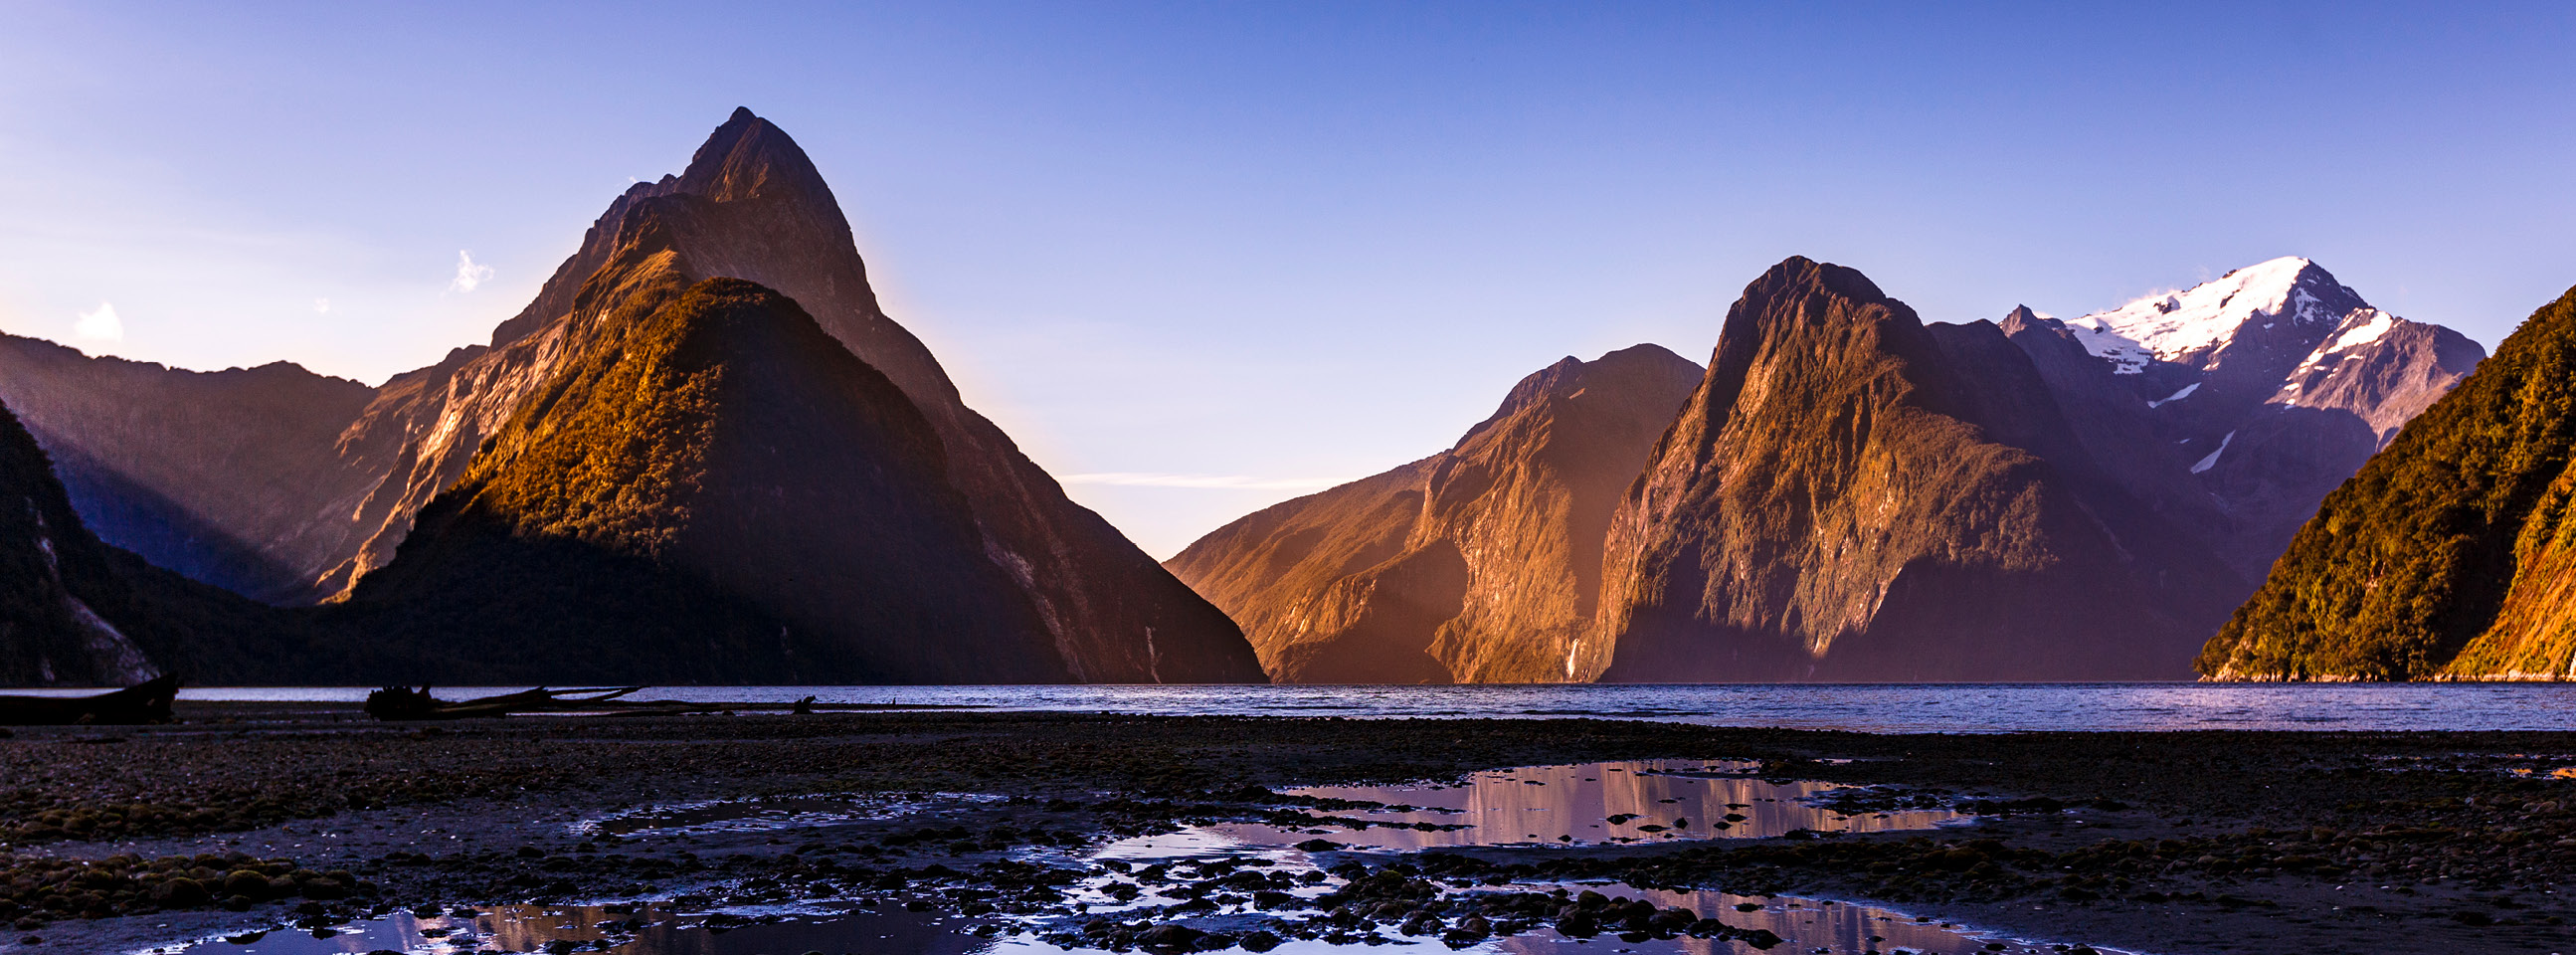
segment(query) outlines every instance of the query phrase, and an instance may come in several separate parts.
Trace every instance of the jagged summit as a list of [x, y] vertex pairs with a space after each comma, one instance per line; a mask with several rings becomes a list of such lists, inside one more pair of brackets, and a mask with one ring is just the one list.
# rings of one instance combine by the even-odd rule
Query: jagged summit
[[2068, 322], [2093, 354], [2111, 360], [2120, 374], [2140, 374], [2151, 360], [2189, 364], [2235, 339], [2250, 324], [2267, 330], [2282, 326], [2321, 331], [2340, 324], [2351, 312], [2370, 308], [2359, 296], [2309, 259], [2284, 256], [2234, 271], [2186, 290], [2143, 297], [2114, 310], [2084, 316]]
[[[711, 133], [681, 173], [630, 186], [594, 221], [577, 253], [561, 265], [525, 310], [494, 329], [490, 347], [504, 347], [574, 309], [586, 278], [606, 263], [626, 230], [657, 219], [639, 214], [657, 202], [664, 207], [659, 218], [666, 226], [675, 215], [687, 220], [747, 218], [741, 214], [698, 210], [693, 216], [670, 206], [688, 206], [690, 198], [719, 206], [750, 201], [775, 227], [767, 253], [795, 249], [800, 253], [846, 249], [852, 263], [857, 259], [852, 231], [835, 197], [808, 156], [784, 130], [739, 106], [729, 120]], [[897, 380], [920, 377], [919, 368], [907, 367]], [[872, 293], [861, 283], [867, 309], [876, 306]]]
[[672, 186], [672, 192], [701, 196], [716, 202], [784, 195], [815, 203], [818, 212], [838, 221], [842, 215], [830, 189], [803, 150], [781, 128], [739, 107], [730, 118], [710, 135]]
[[[2184, 291], [2142, 298], [2118, 309], [2061, 322], [2023, 307], [2005, 319], [2006, 331], [2041, 363], [2062, 406], [2074, 410], [2097, 457], [2126, 462], [2116, 468], [2141, 496], [2164, 508], [2197, 511], [2214, 505], [2215, 516], [2194, 519], [2238, 573], [2259, 580], [2318, 502], [2483, 357], [2480, 346], [2447, 328], [2403, 319], [2372, 306], [2322, 267], [2305, 258], [2285, 257], [2249, 266]], [[2195, 491], [2184, 495], [2158, 475], [2168, 458], [2179, 458]], [[2075, 345], [2090, 361], [2066, 354]]]

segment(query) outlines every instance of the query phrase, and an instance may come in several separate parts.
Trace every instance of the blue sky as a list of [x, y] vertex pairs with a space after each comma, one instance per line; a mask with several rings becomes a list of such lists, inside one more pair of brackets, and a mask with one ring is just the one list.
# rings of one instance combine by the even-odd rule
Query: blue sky
[[891, 312], [930, 343], [973, 402], [1058, 475], [1162, 475], [1069, 487], [1160, 556], [1244, 511], [1445, 448], [1531, 369], [1648, 340], [1704, 360], [1734, 292], [1773, 261], [1797, 253], [1858, 267], [1933, 321], [1998, 317], [2015, 304], [2078, 315], [2280, 255], [2309, 255], [2380, 307], [2494, 342], [2576, 278], [2576, 6], [2158, 5], [2116, 13], [2067, 6], [1264, 3], [560, 6], [12, 3], [0, 61], [0, 329], [187, 368], [288, 361], [373, 383], [485, 336], [523, 304], [628, 179], [672, 173], [731, 108], [745, 104], [794, 134], [836, 188]]

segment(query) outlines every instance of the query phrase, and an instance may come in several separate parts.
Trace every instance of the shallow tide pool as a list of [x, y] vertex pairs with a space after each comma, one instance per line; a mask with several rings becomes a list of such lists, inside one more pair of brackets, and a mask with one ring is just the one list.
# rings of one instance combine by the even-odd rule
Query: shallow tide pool
[[[683, 900], [579, 905], [508, 904], [387, 914], [319, 931], [290, 929], [162, 946], [154, 955], [460, 955], [485, 952], [609, 952], [621, 955], [802, 955], [809, 952], [885, 955], [1051, 955], [1098, 950], [1104, 927], [1169, 928], [1168, 939], [1212, 932], [1206, 947], [1317, 955], [1381, 948], [1424, 953], [1740, 955], [1763, 951], [1808, 955], [2037, 953], [2061, 950], [1879, 909], [1816, 899], [1644, 890], [1614, 883], [1488, 885], [1465, 879], [1423, 882], [1438, 888], [1407, 917], [1362, 919], [1332, 904], [1358, 871], [1347, 864], [1383, 851], [1471, 845], [1566, 846], [1676, 839], [1929, 828], [1962, 818], [1949, 810], [1838, 811], [1816, 803], [1851, 787], [1754, 777], [1751, 763], [1698, 760], [1663, 760], [1528, 767], [1479, 773], [1458, 781], [1299, 788], [1286, 795], [1326, 801], [1300, 811], [1368, 823], [1364, 829], [1225, 822], [1115, 841], [1078, 851], [1033, 846], [1007, 854], [1011, 862], [1081, 873], [1043, 901], [1012, 901], [965, 878], [918, 878], [902, 892], [824, 891], [820, 897], [750, 906], [716, 882]], [[928, 804], [876, 798], [813, 797], [656, 807], [589, 820], [575, 828], [603, 832], [666, 832], [706, 828], [821, 829]], [[1726, 924], [1716, 937], [1622, 929], [1615, 912], [1672, 913]], [[1595, 931], [1560, 917], [1578, 909], [1605, 913]], [[958, 914], [960, 898], [993, 898], [972, 916]], [[1200, 947], [1186, 941], [1136, 950], [1169, 954]]]

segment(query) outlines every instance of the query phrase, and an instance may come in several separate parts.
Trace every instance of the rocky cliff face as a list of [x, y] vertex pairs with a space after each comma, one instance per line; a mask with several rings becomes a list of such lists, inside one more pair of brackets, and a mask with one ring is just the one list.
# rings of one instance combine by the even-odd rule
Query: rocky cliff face
[[1929, 327], [1854, 270], [1793, 257], [1756, 280], [1730, 310], [1708, 372], [1625, 495], [1608, 531], [1602, 602], [1594, 635], [1570, 660], [1576, 676], [1626, 681], [2063, 679], [2177, 676], [2243, 583], [2217, 566], [2207, 549], [2094, 460], [2031, 356], [1994, 323]]
[[[2472, 373], [2396, 433], [2386, 448], [2331, 494], [2293, 540], [2258, 593], [2240, 608], [2199, 658], [2201, 672], [2220, 679], [2408, 679], [2437, 678], [2563, 679], [2576, 674], [2574, 582], [2568, 505], [2576, 494], [2576, 319], [2576, 289], [2534, 314]], [[2420, 393], [2421, 375], [2368, 364], [2351, 370], [2363, 392]], [[2441, 352], [2438, 335], [2410, 344], [2418, 355]]]
[[617, 251], [594, 276], [559, 335], [567, 357], [474, 458], [466, 476], [424, 508], [393, 563], [363, 578], [344, 605], [328, 611], [340, 630], [365, 634], [363, 657], [424, 680], [643, 681], [683, 674], [711, 682], [916, 683], [1063, 681], [1068, 674], [1029, 598], [991, 559], [964, 496], [952, 485], [938, 436], [903, 391], [825, 334], [793, 300], [738, 278], [684, 283], [685, 262], [656, 218], [641, 212], [620, 223]]
[[1528, 682], [1569, 680], [1568, 664], [1596, 607], [1603, 536], [1619, 496], [1641, 467], [1649, 448], [1699, 378], [1699, 367], [1659, 347], [1644, 344], [1584, 362], [1569, 357], [1520, 381], [1495, 413], [1444, 453], [1377, 476], [1268, 508], [1213, 532], [1174, 557], [1167, 566], [1242, 622], [1271, 677], [1282, 682]]
[[[2050, 336], [2074, 342], [2105, 362], [2110, 371], [2052, 378], [2063, 404], [2098, 403], [2106, 393], [2135, 404], [2147, 428], [2137, 439], [2162, 445], [2151, 458], [2178, 453], [2190, 461], [2185, 470], [2218, 510], [2206, 533], [2233, 570], [2259, 580], [2324, 497], [2395, 436], [2403, 425], [2457, 383], [2485, 354], [2478, 344], [2444, 327], [2402, 319], [2375, 308], [2312, 261], [2285, 257], [2245, 268], [2179, 293], [2149, 297], [2114, 310], [2061, 323], [2031, 315], [2031, 332], [2015, 336], [2027, 348]], [[2140, 463], [2121, 470], [2142, 475], [2163, 470]]]
[[362, 537], [345, 516], [371, 484], [369, 473], [344, 465], [334, 442], [376, 392], [357, 382], [320, 376], [283, 361], [251, 369], [199, 372], [109, 357], [92, 357], [50, 342], [0, 334], [0, 399], [13, 407], [56, 464], [72, 501], [100, 538], [185, 575], [244, 594], [285, 601], [307, 591], [310, 581], [341, 561]]

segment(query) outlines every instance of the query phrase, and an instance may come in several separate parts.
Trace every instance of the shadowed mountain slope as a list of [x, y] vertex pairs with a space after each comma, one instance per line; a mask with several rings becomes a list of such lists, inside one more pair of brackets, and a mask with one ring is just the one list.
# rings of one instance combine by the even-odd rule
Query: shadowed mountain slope
[[38, 339], [0, 335], [0, 394], [55, 461], [71, 499], [100, 538], [197, 580], [261, 598], [293, 599], [360, 539], [345, 515], [369, 486], [366, 474], [344, 467], [335, 442], [376, 392], [357, 382], [319, 376], [284, 361], [249, 369], [199, 372], [83, 353]]
[[2067, 679], [2176, 677], [2244, 584], [2221, 568], [2196, 538], [2157, 514], [2093, 461], [2026, 353], [1992, 323], [1928, 327], [1852, 269], [1792, 257], [1756, 280], [1730, 310], [1708, 372], [1624, 498], [1610, 527], [1597, 635], [1571, 661], [1577, 675], [1617, 681]]
[[1612, 510], [1655, 440], [1698, 378], [1699, 367], [1655, 345], [1639, 345], [1585, 363], [1569, 357], [1520, 381], [1490, 418], [1473, 428], [1451, 450], [1380, 475], [1271, 507], [1208, 534], [1166, 564], [1243, 623], [1272, 678], [1285, 682], [1522, 682], [1567, 680], [1566, 662], [1595, 609], [1603, 538]]
[[793, 301], [747, 281], [714, 278], [686, 288], [659, 224], [641, 216], [618, 258], [594, 277], [576, 314], [588, 319], [565, 331], [568, 358], [480, 453], [466, 477], [426, 507], [394, 562], [362, 579], [345, 606], [331, 609], [340, 630], [367, 633], [364, 668], [419, 673], [418, 680], [647, 681], [683, 672], [705, 682], [890, 683], [1062, 681], [1067, 674], [1029, 600], [987, 557], [965, 498], [949, 484], [939, 438], [901, 390], [826, 335]]
[[271, 608], [151, 566], [133, 554], [102, 543], [85, 526], [42, 449], [9, 408], [0, 405], [0, 686], [96, 686], [130, 684], [169, 672], [200, 682], [230, 682], [260, 666], [304, 652], [301, 623]]
[[2397, 433], [2393, 441], [2331, 495], [2295, 538], [2257, 594], [2240, 609], [2199, 657], [2201, 672], [2223, 679], [2563, 678], [2576, 673], [2576, 603], [2575, 529], [2567, 517], [2576, 481], [2576, 289], [2536, 312], [2472, 373]]

